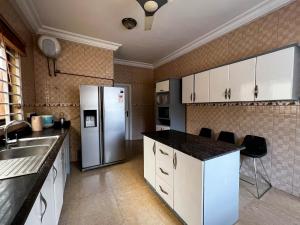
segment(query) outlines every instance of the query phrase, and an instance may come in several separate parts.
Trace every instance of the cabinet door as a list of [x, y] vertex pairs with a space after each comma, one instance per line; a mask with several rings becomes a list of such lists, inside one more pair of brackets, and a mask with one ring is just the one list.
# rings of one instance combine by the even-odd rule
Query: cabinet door
[[25, 225], [41, 225], [41, 210], [40, 205], [41, 207], [40, 200], [40, 196], [39, 194], [30, 212], [30, 214], [29, 214], [25, 223]]
[[229, 101], [234, 101], [232, 102], [241, 101], [254, 101], [255, 78], [256, 60], [256, 58], [252, 58], [244, 61], [239, 62], [229, 65]]
[[155, 141], [145, 136], [144, 137], [144, 178], [151, 184], [154, 189], [155, 187], [155, 179], [156, 173], [155, 175], [156, 165], [156, 150]]
[[63, 166], [62, 155], [63, 147], [58, 154], [53, 166], [53, 170], [54, 194], [54, 204], [55, 224], [58, 224], [59, 219], [61, 211], [63, 204], [64, 184]]
[[164, 81], [156, 83], [156, 92], [169, 92], [169, 80], [165, 80], [167, 81]]
[[203, 162], [185, 154], [179, 151], [175, 150], [174, 153], [175, 160], [174, 177], [174, 209], [178, 214], [187, 224], [192, 225], [199, 225], [203, 224]]
[[229, 83], [229, 66], [227, 65], [214, 69], [210, 70], [210, 102], [226, 102], [228, 101], [227, 94]]
[[54, 190], [53, 177], [53, 173], [52, 169], [51, 169], [44, 183], [40, 192], [40, 199], [41, 219], [41, 224], [44, 225], [56, 225], [56, 221], [54, 211]]
[[183, 77], [182, 80], [182, 103], [193, 103], [194, 85], [194, 75], [189, 75], [191, 76]]
[[256, 78], [256, 83], [258, 90], [258, 92], [256, 100], [260, 101], [265, 100], [287, 100], [292, 99], [293, 76], [294, 68], [294, 59], [295, 49], [296, 48], [292, 47], [257, 57]]
[[209, 78], [210, 72], [208, 71], [204, 71], [206, 72], [199, 73], [195, 75], [195, 103], [209, 102]]

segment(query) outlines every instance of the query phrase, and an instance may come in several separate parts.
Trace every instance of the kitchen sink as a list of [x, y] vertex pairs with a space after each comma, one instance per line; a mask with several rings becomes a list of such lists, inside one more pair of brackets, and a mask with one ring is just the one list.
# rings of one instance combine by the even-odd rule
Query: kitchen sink
[[13, 145], [9, 145], [7, 149], [0, 151], [0, 179], [4, 179], [14, 177], [26, 175], [38, 172], [39, 169], [47, 157], [53, 146], [58, 138], [58, 136], [50, 136], [52, 137], [33, 138], [29, 138], [19, 139], [17, 143]]
[[58, 138], [58, 136], [52, 136], [50, 137], [31, 138], [27, 138], [19, 139], [17, 143], [9, 145], [8, 148], [11, 149], [17, 148], [19, 147], [36, 146], [41, 146], [39, 145], [46, 146], [52, 146], [52, 144], [54, 144]]

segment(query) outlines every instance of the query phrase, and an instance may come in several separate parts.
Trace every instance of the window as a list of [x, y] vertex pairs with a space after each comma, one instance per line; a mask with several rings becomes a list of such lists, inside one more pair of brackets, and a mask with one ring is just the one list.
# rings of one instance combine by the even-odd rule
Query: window
[[1, 41], [0, 46], [0, 125], [4, 125], [13, 120], [19, 120], [23, 119], [22, 96], [21, 85], [20, 56], [18, 52], [11, 48], [5, 45], [3, 41]]

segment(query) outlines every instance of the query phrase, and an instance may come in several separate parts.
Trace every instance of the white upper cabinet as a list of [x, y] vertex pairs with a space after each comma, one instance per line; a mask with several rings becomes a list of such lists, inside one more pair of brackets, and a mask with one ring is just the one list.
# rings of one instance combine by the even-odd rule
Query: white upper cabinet
[[254, 101], [255, 78], [256, 60], [256, 58], [253, 58], [246, 60], [229, 65], [229, 75], [230, 73], [229, 84], [228, 97], [229, 101], [235, 102], [242, 101]]
[[190, 75], [182, 78], [182, 103], [193, 103], [194, 101], [194, 75]]
[[[257, 57], [256, 78], [257, 97], [256, 98], [257, 101], [270, 100], [288, 100], [296, 98], [299, 91], [299, 87], [298, 80], [296, 82], [295, 78], [299, 77], [299, 74], [294, 73], [296, 47], [292, 47], [285, 49], [264, 55]], [[296, 86], [294, 89], [294, 85], [298, 86], [298, 89]]]
[[207, 71], [196, 74], [195, 75], [195, 101], [193, 102], [198, 103], [205, 103], [210, 101], [209, 96], [209, 79], [210, 71]]
[[215, 69], [210, 70], [210, 102], [224, 102], [228, 101], [229, 78], [229, 66], [227, 65], [225, 66], [219, 67]]
[[156, 83], [156, 93], [159, 92], [169, 92], [169, 80], [165, 80], [167, 81], [164, 81]]

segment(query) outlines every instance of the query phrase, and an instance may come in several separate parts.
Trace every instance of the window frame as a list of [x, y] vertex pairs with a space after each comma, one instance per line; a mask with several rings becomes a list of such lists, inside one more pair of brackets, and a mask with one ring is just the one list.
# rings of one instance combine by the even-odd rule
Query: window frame
[[[24, 118], [23, 98], [22, 83], [21, 58], [21, 56], [18, 51], [6, 45], [4, 41], [0, 39], [0, 59], [4, 66], [4, 68], [0, 67], [1, 73], [0, 82], [3, 90], [0, 91], [0, 95], [3, 95], [4, 97], [0, 99], [1, 100], [0, 105], [4, 105], [3, 109], [4, 112], [0, 114], [1, 119], [0, 120], [0, 127], [6, 126], [10, 121], [15, 120], [23, 120]], [[11, 72], [12, 69], [17, 71]], [[16, 61], [17, 62], [12, 62], [12, 60]], [[18, 112], [14, 112], [15, 109]]]

